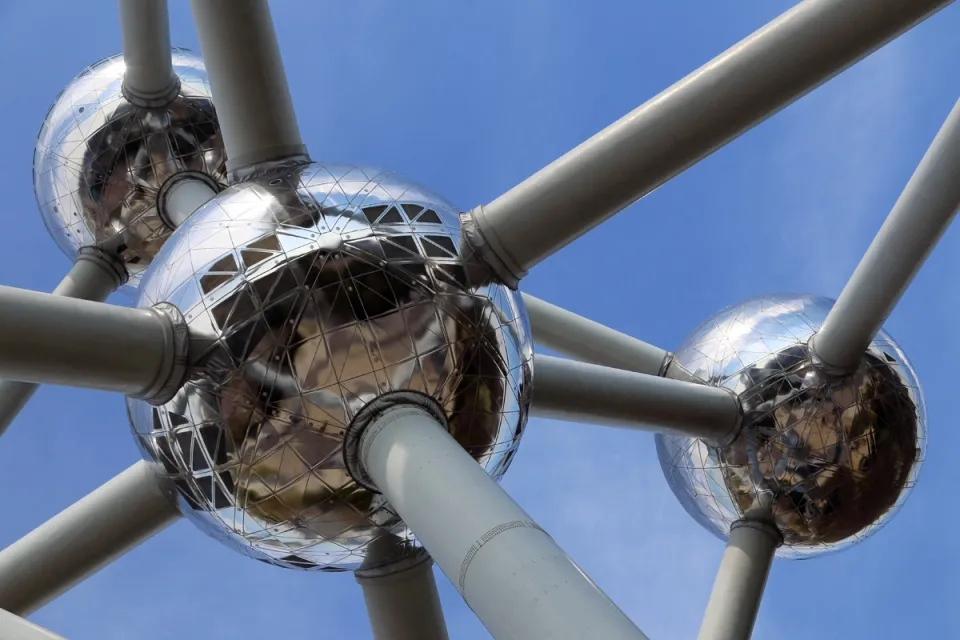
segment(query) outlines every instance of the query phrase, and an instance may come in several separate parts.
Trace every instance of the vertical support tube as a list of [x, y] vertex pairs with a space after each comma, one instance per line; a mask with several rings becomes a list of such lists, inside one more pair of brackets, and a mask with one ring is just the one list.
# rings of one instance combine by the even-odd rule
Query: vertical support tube
[[375, 640], [449, 640], [433, 570], [433, 562], [427, 553], [420, 550], [411, 557], [385, 567], [361, 568], [355, 572], [355, 577], [362, 589], [369, 618]]
[[954, 107], [873, 241], [813, 340], [813, 350], [826, 371], [842, 374], [856, 369], [867, 348], [938, 241], [954, 218], [960, 204], [960, 100]]
[[132, 466], [0, 552], [0, 607], [18, 615], [28, 615], [177, 520], [180, 513], [160, 488], [154, 470], [148, 463], [141, 461]]
[[306, 149], [301, 138], [267, 1], [263, 0], [191, 0], [191, 6], [220, 124], [231, 174], [258, 163], [305, 155]]
[[364, 472], [372, 479], [495, 638], [523, 638], [637, 640], [647, 637], [617, 608], [538, 525], [491, 479], [429, 412], [419, 406], [403, 405], [386, 410], [371, 421], [360, 437], [359, 460]]
[[783, 542], [778, 530], [766, 521], [749, 519], [739, 521], [733, 524], [697, 640], [747, 640], [751, 636], [776, 548]]
[[[126, 281], [127, 275], [125, 268], [119, 261], [97, 249], [91, 247], [80, 250], [76, 261], [69, 272], [52, 293], [58, 296], [101, 302]], [[0, 379], [0, 435], [1, 437], [35, 392], [38, 385], [31, 383]]]
[[133, 103], [145, 107], [163, 106], [175, 97], [179, 90], [179, 80], [173, 71], [171, 53], [167, 0], [119, 0], [119, 9], [124, 62], [126, 67], [123, 84], [124, 95]]
[[523, 292], [522, 297], [526, 308], [535, 342], [568, 357], [588, 363], [652, 375], [660, 375], [670, 355], [663, 350]]

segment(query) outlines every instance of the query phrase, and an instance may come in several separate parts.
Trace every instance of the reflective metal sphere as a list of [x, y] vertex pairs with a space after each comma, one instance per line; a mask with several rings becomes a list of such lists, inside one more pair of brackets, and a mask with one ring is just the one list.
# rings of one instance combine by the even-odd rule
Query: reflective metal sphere
[[202, 172], [221, 184], [225, 182], [225, 153], [202, 59], [187, 51], [177, 49], [172, 52], [174, 69], [181, 81], [180, 95], [163, 108], [140, 108], [127, 101], [121, 90], [125, 66], [121, 55], [107, 58], [86, 69], [61, 92], [47, 114], [36, 143], [33, 169], [36, 198], [47, 228], [63, 252], [73, 259], [79, 248], [92, 245], [119, 255], [131, 275], [127, 286], [135, 288], [143, 273], [172, 231], [157, 214], [156, 195], [166, 180], [180, 171]]
[[842, 379], [829, 379], [812, 366], [808, 341], [824, 321], [834, 301], [813, 296], [765, 296], [729, 307], [701, 325], [677, 351], [675, 364], [707, 384], [729, 388], [740, 396], [744, 418], [741, 434], [733, 444], [719, 449], [696, 439], [658, 435], [656, 441], [660, 462], [669, 484], [687, 511], [707, 529], [725, 539], [731, 524], [749, 510], [769, 503], [785, 541], [777, 554], [784, 557], [806, 557], [851, 546], [881, 528], [901, 505], [916, 481], [925, 445], [925, 408], [917, 377], [902, 351], [884, 331], [871, 344], [855, 374]]
[[392, 534], [402, 540], [398, 553], [418, 544], [382, 496], [358, 485], [344, 466], [343, 445], [348, 424], [360, 409], [384, 392], [412, 390], [434, 398], [445, 411], [453, 437], [496, 479], [507, 470], [519, 443], [529, 407], [532, 351], [529, 327], [520, 296], [504, 286], [471, 280], [480, 263], [461, 246], [458, 210], [436, 195], [393, 174], [373, 169], [315, 164], [276, 169], [227, 189], [194, 214], [168, 241], [142, 281], [140, 305], [168, 301], [183, 310], [196, 355], [186, 384], [171, 401], [158, 409], [135, 399], [128, 403], [134, 430], [145, 457], [159, 461], [178, 488], [178, 501], [183, 512], [203, 529], [256, 558], [282, 566], [334, 570], [358, 567], [374, 542]]

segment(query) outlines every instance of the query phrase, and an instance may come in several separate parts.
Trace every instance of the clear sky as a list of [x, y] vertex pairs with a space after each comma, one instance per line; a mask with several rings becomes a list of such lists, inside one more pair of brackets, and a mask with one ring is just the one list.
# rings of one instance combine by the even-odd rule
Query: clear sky
[[[489, 0], [485, 2], [274, 0], [273, 11], [301, 129], [314, 158], [382, 165], [425, 183], [465, 210], [488, 201], [787, 9], [793, 0]], [[960, 8], [954, 5], [538, 266], [524, 282], [524, 290], [670, 350], [704, 318], [728, 304], [762, 293], [805, 292], [836, 297], [958, 96]], [[915, 364], [927, 398], [930, 437], [927, 461], [914, 495], [891, 525], [863, 544], [837, 556], [774, 565], [755, 634], [760, 639], [960, 638], [960, 552], [953, 537], [959, 523], [948, 494], [960, 471], [948, 452], [960, 446], [953, 361], [960, 356], [956, 327], [960, 304], [960, 230], [950, 229], [886, 325]], [[687, 517], [670, 492], [657, 464], [652, 435], [533, 419], [504, 486], [646, 633], [656, 640], [694, 638], [724, 546]], [[248, 560], [180, 522], [38, 612], [33, 619], [73, 640], [243, 638], [361, 639], [371, 637], [359, 588], [350, 574], [314, 574], [280, 569]], [[70, 265], [46, 234], [34, 202], [30, 161], [36, 133], [55, 94], [83, 67], [121, 49], [115, 2], [103, 0], [0, 0], [0, 194], [0, 284], [51, 291]], [[119, 395], [44, 387], [0, 442], [0, 546], [8, 544], [134, 462], [138, 457]], [[452, 637], [458, 640], [489, 637], [446, 579], [437, 575]], [[171, 0], [173, 43], [198, 49], [186, 0]]]

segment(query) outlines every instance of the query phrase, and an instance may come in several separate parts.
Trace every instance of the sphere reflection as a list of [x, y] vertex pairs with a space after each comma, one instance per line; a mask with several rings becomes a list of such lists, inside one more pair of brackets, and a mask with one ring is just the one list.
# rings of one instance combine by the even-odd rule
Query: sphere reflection
[[809, 296], [765, 296], [729, 307], [701, 325], [676, 352], [673, 374], [692, 375], [707, 384], [729, 388], [739, 394], [744, 414], [743, 430], [735, 443], [719, 449], [696, 439], [658, 435], [656, 439], [660, 462], [669, 484], [687, 511], [711, 532], [725, 538], [731, 524], [749, 510], [769, 505], [785, 540], [778, 556], [806, 557], [840, 549], [860, 541], [881, 527], [904, 501], [915, 482], [922, 461], [926, 431], [923, 398], [914, 370], [893, 340], [882, 330], [871, 344], [856, 373], [839, 380], [826, 377], [812, 365], [808, 340], [820, 327], [833, 303], [828, 299]]
[[199, 57], [179, 48], [172, 53], [173, 68], [180, 80], [180, 94], [167, 106], [147, 109], [132, 104], [121, 94], [125, 66], [121, 55], [99, 61], [77, 76], [59, 95], [46, 116], [36, 143], [33, 169], [36, 198], [46, 226], [62, 251], [72, 259], [83, 246], [96, 246], [120, 257], [131, 276], [127, 286], [135, 289], [143, 273], [172, 231], [157, 213], [156, 197], [163, 184], [172, 176], [183, 171], [201, 172], [217, 183], [225, 183], [225, 154], [205, 69]]
[[496, 479], [507, 470], [518, 446], [528, 411], [532, 353], [529, 329], [520, 296], [504, 286], [471, 279], [480, 262], [461, 246], [459, 213], [438, 196], [391, 173], [358, 167], [314, 164], [276, 169], [227, 189], [193, 215], [163, 249], [142, 283], [140, 305], [171, 302], [184, 312], [197, 355], [187, 383], [169, 403], [156, 409], [139, 400], [128, 403], [135, 432], [146, 456], [159, 461], [178, 486], [179, 503], [185, 514], [207, 531], [256, 558], [283, 566], [334, 570], [358, 567], [374, 542], [386, 535], [404, 540], [397, 553], [417, 543], [382, 497], [354, 481], [344, 465], [343, 444], [346, 428], [362, 406], [386, 391], [415, 391], [433, 398], [444, 409], [452, 435]]

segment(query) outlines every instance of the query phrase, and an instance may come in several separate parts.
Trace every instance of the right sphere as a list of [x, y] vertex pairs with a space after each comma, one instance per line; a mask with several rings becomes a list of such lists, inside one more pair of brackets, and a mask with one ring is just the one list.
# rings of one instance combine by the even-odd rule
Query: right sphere
[[843, 378], [827, 377], [814, 366], [808, 342], [823, 323], [834, 301], [810, 295], [761, 296], [729, 307], [704, 322], [677, 350], [668, 377], [693, 377], [705, 384], [729, 389], [737, 394], [743, 409], [743, 427], [734, 443], [719, 448], [698, 439], [666, 435], [656, 435], [658, 457], [669, 485], [688, 513], [710, 531], [725, 539], [732, 524], [750, 510], [768, 505], [784, 539], [777, 556], [802, 558], [842, 549], [868, 537], [886, 523], [903, 503], [915, 483], [923, 459], [926, 439], [926, 418], [922, 393], [913, 368], [898, 345], [882, 330], [871, 343], [856, 372]]

